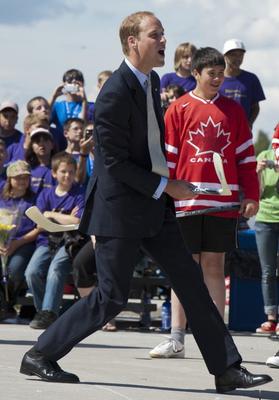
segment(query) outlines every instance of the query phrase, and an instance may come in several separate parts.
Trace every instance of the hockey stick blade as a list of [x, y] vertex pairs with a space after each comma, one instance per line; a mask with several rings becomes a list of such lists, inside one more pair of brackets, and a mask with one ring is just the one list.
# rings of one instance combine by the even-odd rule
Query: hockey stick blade
[[68, 231], [77, 230], [79, 226], [78, 224], [61, 224], [50, 221], [49, 219], [44, 216], [36, 206], [32, 206], [25, 211], [26, 216], [29, 218], [40, 227], [47, 231], [51, 233]]
[[193, 216], [202, 215], [210, 213], [226, 212], [231, 211], [236, 211], [240, 209], [240, 205], [229, 205], [227, 206], [220, 206], [202, 209], [190, 211], [180, 211], [176, 212], [176, 217], [181, 218], [179, 217]]
[[216, 174], [221, 184], [222, 189], [220, 190], [223, 192], [219, 193], [222, 195], [229, 196], [232, 194], [230, 189], [227, 183], [226, 178], [224, 172], [223, 164], [222, 159], [219, 153], [214, 152], [213, 155], [213, 161]]

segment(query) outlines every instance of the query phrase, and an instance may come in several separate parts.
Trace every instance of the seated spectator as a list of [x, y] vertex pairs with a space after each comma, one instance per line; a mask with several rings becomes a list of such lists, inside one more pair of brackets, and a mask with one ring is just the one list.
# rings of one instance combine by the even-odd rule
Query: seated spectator
[[[71, 118], [80, 118], [86, 121], [87, 115], [87, 100], [84, 87], [84, 78], [82, 72], [76, 69], [70, 69], [63, 74], [63, 83], [57, 87], [50, 101], [51, 114], [50, 123], [55, 125], [57, 130], [57, 135], [59, 135], [59, 142], [64, 140], [63, 132], [63, 128], [66, 121]], [[57, 101], [57, 98], [64, 95], [64, 99]], [[64, 150], [67, 144], [64, 141]]]
[[257, 246], [262, 272], [262, 291], [264, 303], [264, 311], [266, 315], [266, 319], [256, 331], [258, 333], [272, 333], [276, 332], [279, 336], [278, 309], [279, 311], [279, 297], [277, 287], [277, 258], [279, 239], [279, 166], [275, 159], [274, 151], [271, 149], [261, 152], [258, 156], [257, 170], [261, 187], [261, 192], [260, 207], [256, 217], [255, 230]]
[[47, 120], [48, 121], [48, 125], [43, 127], [47, 129], [49, 129], [53, 136], [55, 143], [56, 149], [57, 151], [61, 151], [65, 149], [66, 144], [65, 139], [63, 136], [59, 135], [59, 133], [55, 127], [51, 126], [49, 126], [50, 124], [50, 107], [48, 101], [44, 97], [40, 96], [36, 96], [29, 100], [27, 104], [27, 110], [30, 116], [31, 115], [37, 116], [43, 120]]
[[104, 70], [99, 73], [97, 77], [97, 86], [98, 90], [101, 90], [102, 87], [106, 81], [110, 78], [113, 73], [111, 70]]
[[7, 179], [0, 196], [0, 209], [6, 209], [16, 211], [16, 216], [15, 220], [17, 225], [15, 232], [10, 241], [4, 246], [0, 246], [0, 254], [8, 257], [8, 271], [9, 303], [7, 309], [8, 312], [15, 312], [13, 308], [18, 292], [21, 287], [24, 280], [24, 273], [28, 263], [35, 249], [35, 240], [39, 232], [32, 221], [25, 216], [25, 211], [35, 203], [34, 195], [31, 189], [30, 180], [31, 171], [29, 165], [24, 161], [20, 160], [10, 164], [7, 169]]
[[19, 142], [11, 144], [8, 148], [7, 153], [7, 159], [6, 164], [18, 160], [25, 160], [25, 154], [29, 146], [30, 142], [30, 132], [38, 128], [42, 128], [47, 129], [49, 128], [49, 124], [48, 119], [38, 114], [28, 114], [25, 118], [23, 124], [24, 129], [23, 130], [23, 134]]
[[[103, 85], [106, 81], [112, 74], [113, 72], [109, 70], [104, 70], [99, 73], [97, 77], [97, 88], [99, 92], [102, 87]], [[87, 113], [87, 121], [91, 123], [94, 122], [94, 102], [88, 102]]]
[[0, 191], [1, 191], [6, 181], [6, 170], [5, 165], [7, 158], [7, 154], [5, 142], [3, 139], [0, 139]]
[[18, 120], [18, 106], [16, 103], [9, 101], [5, 101], [0, 104], [0, 138], [4, 140], [7, 149], [12, 143], [18, 143], [22, 137], [22, 133], [18, 130], [15, 127]]
[[[63, 240], [63, 236], [54, 240], [50, 241], [51, 236], [45, 232], [41, 232], [38, 237], [36, 243], [36, 249], [27, 267], [25, 274], [28, 286], [32, 293], [34, 298], [34, 302], [37, 312], [34, 318], [30, 323], [30, 327], [36, 329], [46, 329], [58, 316], [63, 294], [63, 290], [66, 278], [71, 268], [71, 264], [69, 256], [65, 249]], [[76, 171], [76, 161], [69, 154], [62, 152], [53, 156], [52, 161], [52, 171], [53, 175], [57, 181], [57, 185], [50, 189], [46, 189], [42, 191], [37, 199], [36, 204], [44, 216], [62, 224], [78, 224], [84, 207], [84, 194], [81, 188], [74, 183]]]
[[162, 100], [164, 100], [164, 93], [167, 86], [171, 84], [177, 85], [182, 87], [185, 92], [189, 92], [195, 88], [196, 84], [195, 78], [191, 75], [191, 66], [192, 58], [196, 51], [196, 47], [192, 44], [188, 42], [181, 44], [176, 48], [174, 58], [174, 66], [175, 72], [168, 73], [162, 76], [161, 80], [161, 84]]
[[170, 104], [180, 97], [185, 93], [184, 89], [180, 86], [172, 84], [171, 84], [167, 86], [164, 93], [164, 101], [162, 101], [162, 106], [164, 114], [165, 113]]
[[[80, 152], [79, 169], [78, 174], [77, 181], [86, 186], [88, 182], [90, 177], [93, 173], [94, 163], [94, 142], [93, 133], [94, 125], [91, 123], [85, 124], [83, 138], [80, 143]], [[84, 165], [82, 165], [85, 164], [85, 168]]]
[[30, 164], [31, 168], [31, 176], [32, 174], [31, 183], [32, 189], [37, 196], [43, 188], [51, 188], [55, 183], [55, 179], [53, 178], [50, 165], [51, 165], [51, 158], [54, 153], [54, 144], [53, 137], [49, 130], [42, 128], [38, 128], [31, 131], [30, 136], [30, 143], [26, 151], [25, 156], [26, 161]]
[[77, 162], [77, 170], [76, 181], [81, 184], [83, 184], [86, 182], [87, 168], [87, 160], [89, 159], [89, 155], [90, 151], [93, 146], [93, 126], [92, 129], [87, 128], [86, 130], [83, 129], [84, 125], [83, 119], [75, 118], [69, 118], [64, 125], [64, 134], [66, 138], [67, 142], [66, 152], [72, 155]]

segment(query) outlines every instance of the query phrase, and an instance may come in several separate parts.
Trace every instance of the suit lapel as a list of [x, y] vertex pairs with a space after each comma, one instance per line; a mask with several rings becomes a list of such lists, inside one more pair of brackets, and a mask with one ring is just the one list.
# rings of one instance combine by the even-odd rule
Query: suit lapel
[[124, 61], [123, 61], [119, 68], [119, 71], [123, 77], [127, 84], [130, 89], [130, 90], [135, 102], [144, 115], [145, 119], [147, 115], [146, 104], [146, 95], [142, 87], [137, 78]]

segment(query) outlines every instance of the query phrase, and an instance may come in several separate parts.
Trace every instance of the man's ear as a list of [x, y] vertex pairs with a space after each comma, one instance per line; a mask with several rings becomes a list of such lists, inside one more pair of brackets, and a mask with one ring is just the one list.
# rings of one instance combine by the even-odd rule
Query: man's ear
[[137, 41], [136, 37], [131, 35], [131, 37], [130, 35], [127, 39], [127, 42], [129, 49], [136, 49], [137, 45]]

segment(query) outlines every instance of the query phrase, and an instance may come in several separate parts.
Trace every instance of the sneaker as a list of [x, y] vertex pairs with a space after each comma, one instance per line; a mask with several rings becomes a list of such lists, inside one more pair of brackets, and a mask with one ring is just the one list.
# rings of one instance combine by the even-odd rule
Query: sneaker
[[152, 350], [151, 350], [149, 354], [151, 358], [184, 358], [185, 354], [185, 352], [184, 345], [182, 344], [178, 341], [174, 339], [171, 338], [165, 341], [164, 341], [158, 345]]
[[263, 323], [262, 323], [260, 327], [256, 329], [256, 333], [271, 333], [275, 332], [276, 328], [276, 322], [270, 320]]
[[275, 368], [279, 368], [279, 350], [275, 355], [268, 358], [266, 362], [266, 364], [268, 367]]
[[45, 329], [49, 327], [57, 318], [57, 316], [54, 312], [46, 310], [42, 310], [38, 312], [37, 312], [35, 316], [31, 322], [30, 322], [29, 326], [34, 329]]

